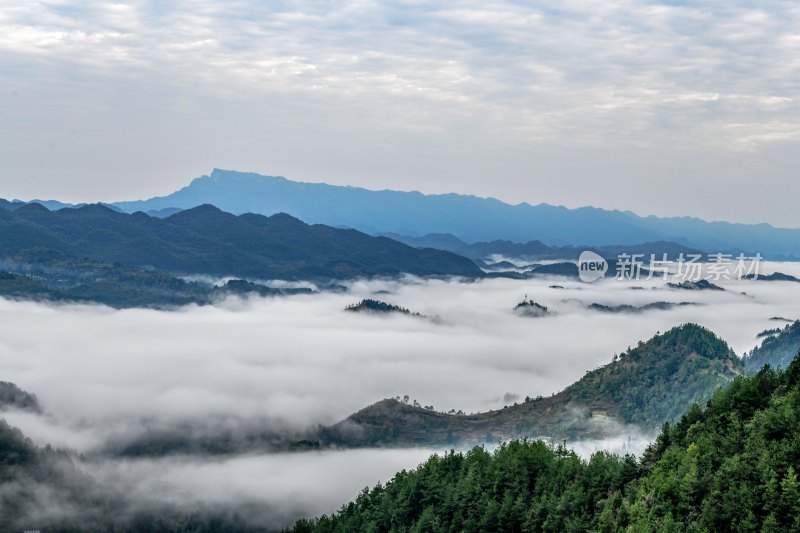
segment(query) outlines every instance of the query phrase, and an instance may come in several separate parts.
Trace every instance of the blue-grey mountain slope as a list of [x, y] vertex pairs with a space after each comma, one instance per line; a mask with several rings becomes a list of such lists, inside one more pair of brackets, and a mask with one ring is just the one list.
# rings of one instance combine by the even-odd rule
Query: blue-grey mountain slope
[[612, 211], [591, 207], [572, 209], [544, 204], [532, 205], [525, 203], [511, 205], [495, 199], [455, 194], [427, 195], [418, 192], [376, 191], [361, 188], [298, 182], [279, 177], [215, 169], [210, 175], [195, 179], [187, 186], [166, 196], [114, 204], [126, 212], [151, 211], [173, 208], [189, 208], [209, 203], [234, 214], [257, 213], [268, 215], [285, 212], [312, 224], [316, 223], [357, 229], [371, 234], [390, 233], [419, 237], [430, 233], [449, 233], [469, 243], [502, 239], [518, 242], [539, 240], [549, 245], [626, 245], [646, 242], [669, 241], [711, 252], [759, 252], [774, 258], [800, 258], [800, 229], [776, 228], [767, 224], [752, 225], [705, 221], [688, 217], [665, 218], [640, 216], [628, 211]]
[[253, 214], [233, 215], [208, 205], [187, 209], [163, 219], [141, 213], [125, 214], [97, 204], [51, 211], [36, 202], [8, 211], [0, 201], [0, 296], [8, 298], [98, 302], [116, 307], [150, 306], [154, 307], [209, 303], [222, 294], [216, 288], [185, 280], [186, 275], [204, 275], [239, 278], [222, 287], [224, 293], [271, 295], [285, 292], [244, 280], [312, 280], [326, 287], [336, 280], [369, 277], [391, 277], [403, 275], [479, 278], [485, 274], [471, 259], [447, 251], [414, 248], [388, 238], [371, 236], [354, 230], [307, 224], [286, 214], [276, 214], [269, 217]]

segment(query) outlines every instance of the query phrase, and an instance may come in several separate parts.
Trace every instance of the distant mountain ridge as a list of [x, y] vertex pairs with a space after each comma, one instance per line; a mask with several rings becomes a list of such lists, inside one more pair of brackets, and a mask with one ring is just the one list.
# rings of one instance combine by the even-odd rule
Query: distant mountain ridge
[[582, 252], [588, 249], [597, 253], [607, 259], [616, 259], [621, 253], [641, 254], [648, 259], [651, 253], [660, 259], [665, 253], [668, 259], [674, 260], [682, 253], [687, 256], [691, 254], [703, 254], [703, 252], [694, 248], [676, 243], [663, 241], [617, 246], [549, 246], [540, 241], [532, 241], [520, 243], [503, 240], [497, 240], [486, 242], [467, 243], [452, 234], [428, 234], [421, 237], [411, 237], [387, 232], [385, 236], [418, 248], [434, 248], [453, 252], [478, 260], [486, 259], [494, 255], [532, 260], [553, 259], [569, 259], [576, 260]]
[[545, 204], [533, 205], [525, 203], [513, 205], [491, 198], [454, 194], [425, 195], [421, 193], [386, 190], [377, 191], [354, 187], [292, 181], [282, 177], [215, 169], [210, 175], [197, 178], [187, 186], [169, 195], [143, 200], [114, 203], [125, 212], [188, 208], [211, 203], [223, 210], [236, 214], [250, 212], [268, 215], [286, 212], [307, 222], [352, 228], [372, 234], [392, 233], [414, 237], [435, 233], [449, 233], [468, 243], [501, 239], [522, 243], [538, 240], [549, 245], [599, 246], [636, 244], [646, 242], [669, 241], [710, 252], [759, 252], [772, 258], [800, 258], [800, 229], [777, 228], [767, 224], [740, 224], [724, 222], [707, 222], [697, 218], [685, 217], [660, 218], [653, 216], [641, 217], [629, 211], [613, 211], [591, 207], [573, 209]]

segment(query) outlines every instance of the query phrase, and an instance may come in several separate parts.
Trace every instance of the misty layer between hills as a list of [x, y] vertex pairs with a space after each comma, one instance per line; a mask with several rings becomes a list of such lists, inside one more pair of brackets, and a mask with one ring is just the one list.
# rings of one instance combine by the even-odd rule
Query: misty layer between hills
[[[481, 412], [523, 401], [524, 396], [551, 395], [641, 340], [685, 322], [695, 322], [714, 330], [740, 354], [758, 344], [757, 333], [777, 325], [772, 317], [794, 317], [797, 311], [793, 284], [746, 282], [728, 286], [726, 291], [676, 291], [652, 282], [646, 290], [631, 290], [633, 285], [609, 281], [594, 285], [562, 280], [559, 289], [551, 288], [552, 280], [487, 280], [470, 284], [409, 278], [402, 281], [353, 282], [344, 294], [329, 293], [278, 298], [230, 298], [217, 307], [188, 307], [172, 312], [137, 309], [119, 311], [97, 306], [49, 306], [32, 303], [0, 301], [4, 330], [0, 345], [2, 377], [37, 395], [45, 416], [18, 409], [4, 413], [4, 417], [40, 445], [50, 444], [86, 454], [97, 477], [186, 502], [225, 502], [212, 480], [224, 478], [227, 487], [266, 505], [280, 503], [270, 487], [282, 477], [265, 475], [257, 481], [235, 473], [252, 468], [270, 472], [272, 457], [246, 449], [212, 459], [205, 448], [195, 456], [117, 459], [107, 454], [110, 444], [127, 445], [139, 439], [173, 429], [212, 440], [223, 434], [297, 435], [318, 424], [332, 424], [378, 399], [406, 394], [443, 411]], [[336, 464], [340, 457], [365, 465], [386, 462], [387, 470], [367, 466], [346, 485], [325, 489], [338, 496], [325, 499], [314, 493], [299, 499], [297, 514], [323, 512], [354, 496], [354, 486], [375, 483], [398, 469], [414, 467], [431, 449], [419, 453], [391, 451], [370, 464], [367, 450], [303, 454]], [[343, 311], [348, 304], [376, 295], [382, 300], [442, 319], [438, 322], [405, 316], [379, 316]], [[607, 441], [569, 443], [587, 450], [606, 446], [618, 451], [641, 449], [646, 439], [629, 428]], [[644, 306], [652, 301], [688, 301], [704, 304], [608, 315], [587, 309], [588, 304]], [[557, 314], [534, 319], [517, 316], [512, 309], [524, 294]]]

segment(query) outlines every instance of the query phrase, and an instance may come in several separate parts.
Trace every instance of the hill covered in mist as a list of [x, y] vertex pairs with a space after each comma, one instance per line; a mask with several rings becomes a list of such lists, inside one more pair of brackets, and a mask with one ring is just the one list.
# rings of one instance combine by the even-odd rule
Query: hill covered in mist
[[469, 415], [454, 415], [414, 406], [395, 399], [385, 399], [354, 414], [336, 425], [323, 429], [319, 438], [321, 442], [341, 446], [459, 446], [527, 437], [571, 440], [606, 437], [623, 431], [656, 430], [663, 422], [676, 419], [694, 402], [709, 397], [717, 388], [743, 373], [744, 365], [725, 342], [710, 331], [694, 324], [686, 324], [654, 337], [634, 348], [614, 356], [611, 363], [586, 373], [584, 377], [560, 392], [549, 397], [528, 398], [523, 402], [499, 410]]
[[[792, 468], [800, 454], [797, 438], [800, 403], [800, 359], [794, 361], [784, 373], [765, 368], [752, 377], [742, 377], [742, 365], [723, 341], [704, 328], [689, 324], [671, 330], [615, 357], [615, 361], [591, 372], [560, 393], [482, 415], [447, 415], [401, 403], [402, 424], [382, 419], [389, 432], [365, 427], [385, 440], [372, 445], [420, 443], [419, 438], [386, 440], [399, 434], [393, 429], [424, 431], [438, 437], [444, 434], [435, 421], [444, 418], [469, 423], [445, 427], [452, 437], [486, 436], [486, 427], [511, 428], [498, 449], [492, 452], [483, 447], [432, 457], [416, 470], [399, 472], [388, 484], [368, 489], [334, 516], [298, 522], [293, 531], [429, 530], [440, 531], [584, 530], [650, 529], [672, 527], [676, 530], [726, 529], [729, 524], [755, 525], [770, 531], [791, 531], [799, 519], [796, 472]], [[89, 458], [70, 452], [37, 447], [20, 432], [0, 420], [0, 526], [7, 529], [52, 528], [75, 531], [277, 531], [285, 511], [232, 503], [210, 507], [143, 498], [93, 476]], [[596, 453], [587, 461], [565, 447], [532, 440], [509, 440], [516, 432], [536, 438], [546, 428], [565, 438], [629, 432], [634, 423], [646, 428], [661, 426], [664, 419], [669, 421], [641, 459]], [[15, 409], [39, 408], [34, 396], [10, 383], [2, 384], [7, 407]], [[346, 428], [351, 438], [358, 428]]]
[[744, 360], [748, 371], [754, 372], [759, 370], [763, 366], [768, 364], [775, 368], [786, 368], [800, 349], [800, 321], [796, 321], [788, 324], [781, 330], [774, 330], [774, 335], [768, 335], [763, 339], [762, 344], [747, 354]]
[[4, 531], [27, 531], [32, 530], [82, 532], [100, 531], [141, 532], [266, 532], [280, 529], [270, 517], [270, 509], [264, 508], [256, 510], [229, 506], [222, 508], [197, 507], [137, 498], [130, 493], [100, 481], [83, 470], [80, 456], [68, 451], [57, 450], [48, 445], [42, 448], [35, 445], [21, 432], [0, 419], [0, 529]]
[[384, 399], [357, 412], [334, 425], [280, 431], [244, 426], [237, 434], [223, 427], [207, 432], [194, 432], [186, 427], [153, 429], [106, 444], [102, 454], [116, 457], [156, 457], [185, 454], [208, 454], [221, 455], [251, 451], [286, 451], [378, 447], [462, 447], [480, 444], [493, 444], [515, 438], [541, 438], [550, 441], [567, 440], [571, 442], [631, 435], [638, 438], [644, 434], [653, 434], [664, 422], [676, 419], [694, 402], [709, 398], [716, 389], [744, 372], [744, 365], [724, 341], [705, 328], [691, 323], [670, 330], [613, 357], [613, 362], [587, 372], [582, 378], [552, 396], [531, 398], [497, 410], [473, 414], [439, 412], [409, 399]]

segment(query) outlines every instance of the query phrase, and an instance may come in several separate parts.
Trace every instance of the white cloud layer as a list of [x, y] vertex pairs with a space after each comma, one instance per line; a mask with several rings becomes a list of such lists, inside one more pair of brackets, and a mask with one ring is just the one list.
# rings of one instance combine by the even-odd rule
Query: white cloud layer
[[[187, 307], [179, 311], [117, 310], [93, 306], [54, 307], [1, 300], [0, 376], [38, 395], [46, 412], [78, 429], [87, 423], [103, 433], [99, 440], [130, 426], [132, 420], [244, 420], [301, 427], [334, 422], [381, 398], [405, 394], [443, 410], [481, 411], [502, 406], [506, 392], [520, 397], [552, 394], [582, 376], [585, 371], [608, 362], [613, 355], [674, 326], [690, 321], [705, 325], [726, 339], [739, 354], [755, 346], [757, 332], [776, 325], [771, 316], [797, 317], [795, 284], [783, 282], [734, 282], [728, 292], [666, 290], [657, 281], [640, 282], [650, 290], [631, 290], [629, 283], [610, 281], [592, 285], [565, 281], [563, 290], [550, 288], [552, 280], [519, 281], [498, 279], [466, 284], [445, 281], [355, 282], [348, 293], [245, 300], [231, 299], [219, 306]], [[435, 321], [402, 316], [390, 318], [343, 312], [344, 306], [381, 289], [391, 293], [374, 296], [441, 320]], [[690, 301], [704, 304], [636, 314], [606, 314], [584, 308], [591, 303], [641, 305], [656, 301]], [[551, 317], [528, 319], [515, 316], [511, 308], [526, 295], [557, 313]], [[88, 450], [78, 441], [53, 442]], [[781, 272], [797, 268], [781, 265]]]
[[284, 174], [290, 177], [380, 187], [489, 194], [513, 201], [589, 204], [660, 214], [691, 214], [709, 217], [800, 226], [789, 191], [798, 192], [795, 173], [800, 135], [797, 90], [800, 83], [800, 8], [795, 2], [651, 2], [642, 0], [541, 2], [340, 1], [328, 2], [82, 2], [5, 2], [0, 11], [0, 155], [5, 163], [4, 196], [58, 196], [65, 200], [126, 199], [170, 191], [214, 166]]
[[364, 488], [388, 481], [400, 470], [414, 468], [426, 460], [436, 450], [418, 449], [392, 449], [352, 450], [263, 455], [246, 455], [222, 458], [173, 457], [161, 459], [109, 460], [86, 464], [87, 471], [107, 486], [125, 487], [126, 497], [139, 504], [201, 505], [205, 508], [233, 508], [250, 506], [251, 520], [258, 524], [280, 528], [289, 527], [301, 516], [309, 517], [334, 512], [356, 496]]
[[[781, 282], [728, 282], [728, 292], [666, 290], [660, 282], [586, 284], [560, 280], [563, 289], [550, 288], [554, 280], [487, 280], [469, 284], [412, 280], [353, 282], [348, 293], [245, 300], [231, 299], [216, 307], [188, 307], [178, 311], [116, 310], [93, 306], [51, 306], [0, 300], [0, 377], [38, 395], [46, 416], [7, 412], [1, 415], [39, 443], [71, 448], [88, 455], [83, 468], [138, 500], [172, 501], [192, 505], [256, 504], [273, 511], [269, 518], [282, 524], [298, 515], [333, 511], [365, 486], [389, 479], [398, 469], [416, 467], [430, 450], [385, 450], [212, 457], [202, 456], [128, 460], [90, 459], [110, 441], [125, 441], [149, 429], [175, 428], [210, 435], [227, 428], [237, 431], [280, 430], [336, 421], [381, 398], [405, 394], [441, 409], [487, 410], [521, 397], [552, 394], [580, 377], [587, 370], [609, 362], [612, 355], [688, 320], [707, 326], [727, 340], [739, 354], [757, 345], [756, 333], [782, 324], [769, 320], [775, 316], [798, 318], [797, 298], [800, 284]], [[383, 317], [343, 312], [344, 306], [381, 290], [390, 293], [374, 296], [438, 318], [442, 322], [410, 317]], [[590, 303], [641, 305], [656, 301], [691, 301], [704, 304], [638, 314], [606, 314], [585, 310]], [[640, 435], [623, 434], [607, 441], [569, 443], [585, 456], [597, 449], [639, 452], [647, 441]], [[558, 314], [544, 318], [517, 317], [511, 309], [525, 294]], [[800, 274], [797, 264], [770, 265], [765, 269]], [[646, 290], [631, 290], [631, 285], [644, 285]]]

